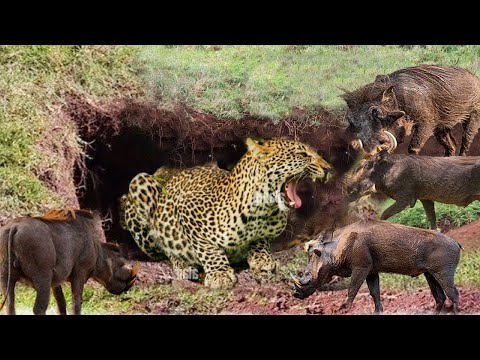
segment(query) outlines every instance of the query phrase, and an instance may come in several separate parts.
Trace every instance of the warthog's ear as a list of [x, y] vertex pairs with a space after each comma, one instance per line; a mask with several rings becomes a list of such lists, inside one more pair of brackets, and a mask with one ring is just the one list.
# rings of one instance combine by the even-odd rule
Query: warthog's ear
[[389, 108], [397, 108], [397, 100], [394, 91], [394, 86], [392, 85], [385, 89], [382, 95], [382, 98], [381, 103], [384, 107]]
[[391, 124], [392, 123], [406, 115], [404, 111], [390, 111], [392, 112], [387, 112], [386, 117], [386, 122]]

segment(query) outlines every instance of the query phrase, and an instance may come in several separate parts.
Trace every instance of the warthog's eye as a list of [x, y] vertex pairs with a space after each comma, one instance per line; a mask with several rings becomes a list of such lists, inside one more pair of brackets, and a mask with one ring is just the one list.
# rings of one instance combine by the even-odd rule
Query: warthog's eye
[[381, 113], [378, 107], [376, 106], [371, 106], [368, 110], [368, 112], [369, 116], [375, 119], [379, 119], [381, 115]]

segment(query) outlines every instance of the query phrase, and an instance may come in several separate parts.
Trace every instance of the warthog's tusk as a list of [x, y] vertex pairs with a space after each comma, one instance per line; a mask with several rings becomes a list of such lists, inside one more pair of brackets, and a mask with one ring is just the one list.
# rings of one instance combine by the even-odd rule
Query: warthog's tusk
[[315, 241], [316, 240], [311, 240], [307, 242], [304, 245], [304, 251], [308, 253], [308, 249], [310, 245], [312, 245]]
[[391, 147], [389, 150], [389, 152], [393, 152], [396, 148], [398, 144], [396, 139], [394, 135], [391, 132], [384, 130], [384, 132], [388, 137], [390, 141]]
[[299, 279], [290, 272], [290, 275], [294, 283], [297, 287], [301, 287], [301, 283], [300, 283]]
[[363, 149], [363, 144], [361, 140], [359, 139], [357, 139], [359, 144], [360, 149]]

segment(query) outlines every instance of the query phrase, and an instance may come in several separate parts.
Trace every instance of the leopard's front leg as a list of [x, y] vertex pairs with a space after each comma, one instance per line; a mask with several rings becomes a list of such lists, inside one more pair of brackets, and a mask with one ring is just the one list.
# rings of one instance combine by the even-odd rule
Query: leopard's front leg
[[251, 244], [249, 252], [247, 257], [247, 261], [249, 265], [250, 270], [257, 272], [275, 272], [278, 268], [278, 262], [271, 257], [270, 251], [270, 247], [271, 239], [265, 238]]
[[169, 260], [170, 260], [172, 264], [173, 270], [177, 279], [182, 280], [188, 280], [195, 281], [199, 279], [198, 269], [195, 267], [189, 264], [183, 260], [175, 256], [170, 256]]
[[224, 250], [214, 244], [204, 241], [196, 241], [193, 245], [196, 255], [203, 267], [205, 272], [204, 286], [216, 289], [227, 289], [233, 287], [237, 281], [237, 279], [233, 269], [229, 264], [229, 262]]

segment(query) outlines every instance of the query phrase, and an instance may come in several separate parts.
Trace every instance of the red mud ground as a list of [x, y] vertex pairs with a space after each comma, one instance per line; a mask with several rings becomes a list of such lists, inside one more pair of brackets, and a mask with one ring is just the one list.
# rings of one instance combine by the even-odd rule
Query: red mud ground
[[480, 219], [455, 229], [453, 229], [447, 232], [448, 235], [458, 241], [466, 250], [471, 249], [480, 249]]
[[[279, 276], [272, 278], [261, 277], [253, 275], [248, 271], [243, 270], [237, 273], [239, 282], [228, 294], [218, 294], [229, 298], [220, 309], [204, 310], [198, 310], [194, 307], [186, 311], [176, 309], [182, 302], [173, 294], [156, 301], [148, 301], [139, 305], [145, 311], [139, 311], [149, 314], [203, 314], [207, 313], [220, 314], [276, 314], [323, 314], [327, 315], [347, 313], [339, 308], [346, 298], [349, 280], [343, 280], [337, 283], [325, 286], [322, 291], [318, 291], [305, 300], [300, 300], [293, 297], [291, 284]], [[434, 306], [434, 301], [429, 289], [425, 286], [404, 290], [396, 290], [381, 288], [381, 296], [384, 308], [384, 314], [432, 314]], [[194, 282], [173, 280], [173, 273], [168, 262], [143, 262], [136, 286], [171, 284], [172, 280], [177, 284], [187, 289], [191, 293], [195, 293], [204, 287]], [[468, 287], [458, 287], [460, 295], [460, 305], [459, 309], [461, 314], [480, 314], [480, 288]], [[356, 297], [352, 309], [347, 314], [373, 314], [374, 306], [365, 283]], [[277, 253], [273, 255], [283, 264], [290, 260], [296, 251], [302, 251], [297, 248]], [[447, 300], [444, 312], [451, 313], [451, 303]], [[479, 228], [480, 222], [476, 222]]]

